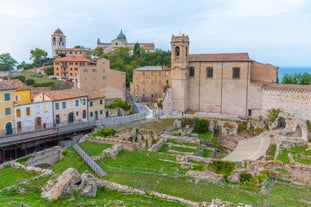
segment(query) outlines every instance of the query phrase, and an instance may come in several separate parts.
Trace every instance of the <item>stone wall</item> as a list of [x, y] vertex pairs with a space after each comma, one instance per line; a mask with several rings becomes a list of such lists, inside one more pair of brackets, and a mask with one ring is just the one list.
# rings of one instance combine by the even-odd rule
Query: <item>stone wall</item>
[[297, 118], [300, 118], [306, 120], [311, 120], [311, 86], [294, 85], [278, 84], [264, 84], [263, 88], [262, 99], [262, 115], [266, 115], [267, 110], [274, 108], [279, 108], [285, 112], [290, 114]]
[[156, 144], [154, 144], [150, 149], [149, 147], [149, 151], [156, 152], [158, 152], [163, 146], [166, 142], [166, 139], [165, 138], [161, 138], [161, 140], [160, 138]]
[[129, 151], [134, 151], [134, 150], [139, 148], [138, 144], [133, 144], [133, 143], [129, 141], [119, 140], [121, 139], [105, 138], [99, 138], [101, 137], [95, 138], [87, 136], [85, 136], [85, 141], [100, 143], [105, 144], [109, 144], [113, 145], [117, 144], [121, 144], [123, 145], [123, 149]]
[[61, 151], [62, 151], [60, 146], [56, 146], [45, 150], [40, 151], [34, 154], [33, 155], [30, 159], [27, 160], [27, 165], [32, 166], [36, 166], [44, 164], [47, 164], [51, 166], [56, 163], [60, 159], [61, 155]]

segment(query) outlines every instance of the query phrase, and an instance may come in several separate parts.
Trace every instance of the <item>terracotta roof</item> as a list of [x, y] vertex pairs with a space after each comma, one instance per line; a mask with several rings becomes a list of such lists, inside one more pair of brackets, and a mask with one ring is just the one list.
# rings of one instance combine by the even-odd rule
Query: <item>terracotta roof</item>
[[87, 93], [77, 89], [70, 89], [66, 90], [60, 90], [48, 91], [44, 91], [44, 95], [48, 96], [51, 99], [55, 101], [56, 100], [60, 100], [71, 99], [81, 97], [86, 97], [87, 95]]
[[70, 57], [66, 57], [58, 58], [54, 61], [57, 62], [92, 62], [91, 60], [83, 56], [74, 56]]
[[248, 53], [220, 53], [218, 54], [189, 54], [188, 59], [190, 61], [203, 61], [214, 62], [223, 61], [227, 62], [236, 61], [253, 61], [249, 59]]
[[32, 87], [30, 88], [31, 92], [31, 100], [33, 100], [35, 96], [36, 96], [40, 93], [48, 91], [51, 91], [51, 87]]
[[88, 99], [89, 100], [103, 98], [105, 98], [104, 93], [100, 90], [94, 90], [90, 91], [87, 91]]
[[9, 85], [3, 82], [0, 82], [0, 90], [13, 90], [16, 88], [14, 87]]
[[56, 51], [88, 51], [91, 49], [83, 48], [57, 48]]
[[303, 85], [289, 84], [285, 84], [269, 83], [264, 83], [262, 87], [263, 88], [272, 88], [281, 89], [298, 90], [306, 90], [311, 91], [311, 85]]
[[63, 32], [59, 29], [61, 28], [59, 28], [55, 30], [53, 34], [59, 34], [63, 35]]
[[30, 88], [25, 84], [18, 79], [12, 79], [10, 80], [3, 80], [3, 82], [17, 89], [18, 90], [29, 90]]

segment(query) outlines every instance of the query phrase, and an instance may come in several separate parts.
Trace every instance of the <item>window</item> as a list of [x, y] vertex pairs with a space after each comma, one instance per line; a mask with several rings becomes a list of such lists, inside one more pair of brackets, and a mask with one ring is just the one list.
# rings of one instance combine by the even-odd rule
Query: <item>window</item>
[[100, 110], [100, 115], [102, 115], [103, 114], [103, 110]]
[[180, 49], [177, 45], [177, 47], [175, 47], [175, 56], [178, 57], [180, 53]]
[[85, 105], [86, 105], [86, 99], [84, 97], [82, 100], [82, 104]]
[[62, 102], [62, 108], [65, 109], [66, 109], [66, 102]]
[[44, 112], [48, 112], [49, 110], [48, 104], [45, 104], [44, 107]]
[[93, 112], [90, 112], [90, 117], [93, 117]]
[[30, 107], [27, 107], [26, 110], [26, 115], [29, 116], [30, 116], [31, 112], [30, 111]]
[[5, 108], [5, 115], [11, 115], [11, 108], [9, 107], [7, 108]]
[[88, 72], [88, 69], [83, 69], [83, 72]]
[[86, 110], [83, 110], [83, 119], [87, 118], [86, 117]]
[[[105, 72], [105, 68], [101, 70], [103, 71], [101, 72]], [[104, 64], [104, 63], [103, 62], [103, 64]]]
[[232, 77], [234, 79], [239, 79], [240, 77], [240, 68], [233, 68], [233, 72]]
[[103, 100], [100, 100], [100, 105], [102, 105], [103, 104]]
[[55, 103], [55, 110], [59, 110], [59, 103]]
[[189, 70], [189, 77], [194, 77], [195, 71], [194, 67], [190, 67]]
[[16, 117], [21, 117], [21, 109], [16, 109]]
[[101, 77], [104, 79], [102, 80], [107, 80], [107, 77], [105, 76]]
[[21, 96], [17, 95], [19, 96], [16, 96], [16, 101], [20, 101], [21, 100]]
[[10, 93], [5, 93], [4, 96], [5, 101], [10, 101]]
[[79, 100], [75, 100], [75, 106], [78, 107], [79, 105]]
[[93, 105], [93, 102], [91, 100], [90, 102], [90, 107], [94, 106]]
[[206, 67], [206, 77], [209, 78], [213, 78], [213, 68], [212, 67], [208, 67], [207, 69]]
[[96, 72], [97, 70], [96, 69], [92, 69], [92, 72]]
[[79, 116], [79, 111], [76, 111], [76, 116]]

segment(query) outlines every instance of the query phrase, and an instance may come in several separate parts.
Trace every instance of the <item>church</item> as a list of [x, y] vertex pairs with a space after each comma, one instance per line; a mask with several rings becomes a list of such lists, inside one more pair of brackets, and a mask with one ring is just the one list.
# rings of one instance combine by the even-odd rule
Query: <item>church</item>
[[263, 84], [272, 83], [276, 83], [278, 71], [278, 67], [267, 64], [259, 63], [249, 58], [248, 53], [233, 53], [211, 54], [189, 54], [189, 47], [190, 43], [188, 35], [183, 35], [171, 36], [171, 90], [170, 94], [166, 93], [163, 100], [163, 107], [165, 112], [169, 113], [174, 111], [183, 112], [188, 111], [238, 115], [241, 116], [258, 116], [262, 115], [262, 92]]
[[[124, 35], [122, 29], [121, 31], [116, 38], [109, 43], [100, 42], [102, 41], [98, 38], [97, 43], [97, 48], [102, 48], [104, 53], [109, 53], [113, 51], [117, 48], [121, 47], [125, 47], [129, 48], [131, 54], [133, 54], [133, 51], [136, 43], [128, 43], [127, 40], [126, 36]], [[140, 47], [141, 49], [142, 47], [145, 51], [154, 52], [155, 50], [154, 43], [138, 43]]]

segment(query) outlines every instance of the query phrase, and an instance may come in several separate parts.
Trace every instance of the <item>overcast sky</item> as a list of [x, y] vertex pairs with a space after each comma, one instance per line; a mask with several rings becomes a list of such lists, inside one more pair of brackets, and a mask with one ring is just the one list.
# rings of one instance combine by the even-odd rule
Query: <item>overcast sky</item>
[[211, 53], [248, 52], [251, 59], [264, 63], [268, 63], [278, 66], [311, 66], [311, 1], [305, 0], [127, 0], [89, 0], [85, 1], [71, 0], [0, 0], [0, 54], [9, 52], [19, 63], [23, 60], [29, 63], [30, 50], [37, 47], [46, 50], [51, 57], [51, 34], [59, 27], [67, 37], [67, 47], [72, 47], [76, 45], [80, 45], [94, 49], [98, 38], [103, 42], [112, 42], [122, 29], [127, 38], [128, 42], [154, 42], [157, 49], [170, 50], [170, 39], [172, 35], [182, 33], [190, 36], [190, 53]]

